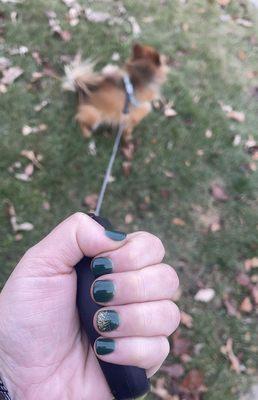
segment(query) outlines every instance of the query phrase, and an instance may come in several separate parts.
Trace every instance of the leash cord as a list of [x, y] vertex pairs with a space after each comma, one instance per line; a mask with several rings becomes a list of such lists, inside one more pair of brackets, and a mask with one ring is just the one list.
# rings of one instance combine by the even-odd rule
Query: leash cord
[[115, 160], [118, 149], [122, 135], [124, 130], [125, 124], [123, 121], [120, 121], [118, 130], [113, 147], [112, 153], [107, 167], [102, 185], [98, 199], [96, 208], [95, 213], [96, 216], [99, 216], [100, 211], [103, 201], [104, 196], [111, 174], [114, 161]]

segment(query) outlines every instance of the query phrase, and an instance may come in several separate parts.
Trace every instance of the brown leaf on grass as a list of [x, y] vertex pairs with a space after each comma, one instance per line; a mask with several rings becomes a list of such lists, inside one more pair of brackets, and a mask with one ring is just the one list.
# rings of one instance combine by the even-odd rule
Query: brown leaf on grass
[[171, 223], [174, 225], [181, 226], [185, 226], [186, 224], [184, 220], [180, 218], [175, 217], [175, 218], [172, 219]]
[[6, 206], [7, 204], [7, 214], [10, 220], [10, 223], [14, 232], [25, 231], [29, 231], [33, 229], [34, 229], [34, 227], [31, 223], [27, 222], [19, 223], [17, 221], [17, 217], [15, 209], [13, 205], [10, 201], [7, 201]]
[[224, 103], [220, 101], [219, 103], [222, 109], [226, 114], [226, 117], [230, 119], [234, 120], [241, 123], [245, 121], [245, 116], [244, 112], [241, 111], [237, 111], [233, 110], [232, 106], [224, 104]]
[[15, 173], [15, 178], [24, 182], [26, 182], [31, 181], [31, 177], [24, 172], [22, 173]]
[[174, 108], [173, 107], [173, 102], [168, 102], [168, 103], [164, 105], [164, 109], [163, 112], [166, 117], [170, 118], [176, 116], [178, 114]]
[[184, 354], [188, 354], [190, 351], [192, 344], [190, 340], [184, 337], [180, 336], [180, 331], [178, 330], [173, 334], [172, 339], [172, 344], [173, 342], [172, 350], [172, 354], [175, 356], [181, 356]]
[[42, 155], [40, 154], [36, 155], [35, 151], [23, 149], [20, 154], [24, 157], [31, 161], [36, 167], [40, 169], [41, 167], [40, 161], [42, 160]]
[[223, 302], [227, 311], [227, 313], [229, 316], [233, 316], [237, 318], [240, 318], [240, 314], [233, 303], [232, 302], [228, 297], [226, 294], [223, 298]]
[[185, 371], [183, 366], [181, 364], [177, 363], [174, 364], [162, 365], [160, 369], [160, 371], [165, 372], [172, 378], [175, 379], [177, 379], [183, 376]]
[[211, 193], [214, 199], [220, 201], [225, 201], [229, 200], [229, 197], [225, 191], [225, 190], [221, 185], [217, 183], [213, 183], [211, 186]]
[[183, 380], [180, 385], [180, 388], [184, 391], [182, 392], [188, 393], [192, 395], [197, 395], [206, 392], [207, 390], [206, 386], [204, 384], [204, 374], [200, 371], [196, 369], [191, 369], [187, 374]]
[[125, 224], [131, 224], [133, 222], [134, 218], [135, 217], [131, 214], [129, 213], [125, 215]]
[[32, 73], [31, 79], [31, 83], [35, 83], [39, 81], [44, 76], [43, 72], [40, 72], [36, 71]]
[[22, 132], [23, 136], [27, 136], [31, 134], [43, 132], [47, 130], [47, 125], [42, 123], [35, 127], [32, 127], [28, 125], [24, 125], [22, 129]]
[[205, 137], [209, 139], [213, 136], [213, 133], [211, 129], [207, 129], [205, 133]]
[[227, 114], [227, 116], [228, 118], [236, 121], [241, 123], [245, 121], [245, 114], [243, 112], [237, 111], [232, 111]]
[[47, 211], [49, 211], [51, 207], [49, 202], [46, 200], [44, 202], [43, 200], [42, 207], [43, 209]]
[[195, 294], [194, 298], [197, 302], [198, 301], [206, 303], [210, 302], [214, 297], [215, 296], [215, 292], [214, 289], [210, 288], [203, 288], [205, 289], [201, 289]]
[[238, 274], [236, 278], [237, 283], [242, 286], [247, 287], [249, 286], [250, 282], [250, 278], [246, 273], [242, 273], [242, 272]]
[[42, 63], [42, 59], [39, 52], [37, 51], [33, 51], [32, 54], [32, 56], [35, 61], [37, 65], [41, 65]]
[[245, 268], [245, 269], [248, 273], [250, 270], [254, 268], [258, 268], [258, 257], [252, 257], [254, 258], [245, 260], [244, 264]]
[[192, 329], [193, 324], [193, 320], [192, 316], [183, 311], [181, 311], [181, 323], [185, 326], [190, 329], [191, 327]]
[[151, 386], [151, 392], [158, 396], [160, 399], [165, 400], [179, 400], [178, 396], [171, 395], [165, 387], [165, 378], [163, 377], [157, 379], [156, 384], [155, 386]]
[[231, 369], [232, 369], [238, 374], [240, 374], [241, 370], [241, 367], [240, 362], [236, 355], [234, 354], [233, 349], [233, 340], [230, 336], [230, 338], [228, 338], [225, 346], [222, 346], [220, 350], [222, 354], [226, 356], [229, 360], [231, 364]]
[[11, 85], [16, 79], [22, 75], [24, 71], [19, 67], [11, 67], [1, 72], [3, 73], [3, 77], [1, 79], [1, 84], [6, 85]]
[[55, 12], [53, 11], [47, 11], [46, 14], [47, 15], [50, 28], [53, 33], [54, 34], [60, 37], [63, 41], [67, 42], [70, 41], [71, 37], [71, 33], [69, 31], [63, 30], [61, 29], [60, 22], [57, 18], [57, 16]]
[[245, 297], [241, 304], [239, 308], [241, 312], [247, 313], [251, 313], [253, 309], [253, 306], [249, 297], [247, 297], [249, 296]]
[[128, 177], [130, 175], [131, 171], [132, 165], [131, 161], [123, 161], [122, 166], [123, 172], [126, 177]]
[[84, 200], [84, 204], [88, 206], [91, 210], [95, 210], [97, 203], [98, 198], [98, 194], [95, 193], [85, 196]]

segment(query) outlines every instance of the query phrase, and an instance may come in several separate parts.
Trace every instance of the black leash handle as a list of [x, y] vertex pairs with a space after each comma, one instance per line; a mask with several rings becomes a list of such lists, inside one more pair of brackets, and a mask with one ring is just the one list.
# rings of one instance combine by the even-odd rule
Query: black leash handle
[[[144, 369], [132, 366], [125, 366], [108, 363], [98, 359], [101, 368], [112, 393], [116, 400], [133, 400], [145, 395], [149, 390], [149, 382], [146, 376], [146, 372]], [[93, 301], [90, 294], [90, 288], [95, 279], [90, 267], [91, 261], [92, 259], [88, 257], [83, 257], [81, 261], [76, 265], [77, 279], [77, 305], [81, 323], [93, 348], [95, 340], [99, 337], [99, 333], [95, 329], [93, 325], [93, 318], [96, 312], [102, 307]], [[111, 225], [108, 220], [94, 215], [91, 215], [93, 219], [103, 226], [106, 229], [112, 229]]]

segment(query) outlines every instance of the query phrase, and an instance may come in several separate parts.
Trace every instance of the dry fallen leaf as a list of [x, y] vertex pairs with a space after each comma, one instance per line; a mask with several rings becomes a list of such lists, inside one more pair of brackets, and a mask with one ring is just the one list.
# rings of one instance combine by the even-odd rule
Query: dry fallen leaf
[[171, 178], [171, 179], [175, 177], [175, 175], [172, 171], [166, 170], [165, 169], [164, 173], [166, 177]]
[[227, 312], [227, 313], [229, 316], [233, 316], [239, 318], [240, 318], [240, 314], [237, 310], [235, 306], [230, 300], [226, 294], [223, 298], [223, 302], [226, 308]]
[[37, 112], [41, 111], [42, 109], [46, 107], [49, 103], [49, 100], [43, 100], [43, 101], [35, 106], [34, 105], [34, 110]]
[[249, 297], [247, 295], [247, 298], [246, 296], [240, 305], [239, 309], [243, 312], [248, 313], [252, 312], [253, 308], [253, 306]]
[[88, 146], [88, 151], [91, 156], [96, 156], [97, 152], [96, 145], [96, 143], [94, 139], [93, 139], [89, 141]]
[[179, 400], [179, 399], [176, 395], [176, 397], [170, 394], [169, 393], [167, 389], [165, 387], [165, 378], [163, 377], [157, 379], [156, 384], [155, 386], [151, 386], [151, 392], [158, 396], [160, 399], [165, 400], [176, 400], [176, 398]]
[[39, 124], [39, 125], [35, 127], [31, 127], [28, 125], [23, 126], [22, 131], [23, 136], [27, 136], [31, 134], [42, 132], [47, 130], [47, 128], [48, 128], [46, 124]]
[[169, 118], [172, 117], [176, 116], [178, 114], [173, 107], [173, 102], [168, 102], [168, 103], [164, 105], [164, 110], [163, 112], [165, 116]]
[[242, 286], [247, 287], [249, 286], [250, 282], [250, 277], [246, 274], [241, 272], [241, 273], [238, 274], [236, 278], [237, 283]]
[[207, 390], [206, 386], [204, 384], [204, 374], [200, 371], [196, 369], [191, 369], [187, 374], [181, 383], [180, 388], [186, 393], [188, 393], [192, 395], [198, 395], [198, 394], [206, 392]]
[[207, 129], [205, 133], [205, 137], [209, 139], [210, 138], [214, 135], [213, 134], [212, 130], [208, 129]]
[[40, 161], [42, 160], [42, 155], [40, 154], [36, 155], [34, 151], [30, 150], [29, 150], [23, 149], [20, 154], [32, 162], [36, 167], [40, 169], [41, 167]]
[[134, 218], [135, 217], [131, 214], [129, 213], [125, 215], [125, 224], [131, 224], [133, 222]]
[[11, 61], [5, 57], [0, 57], [0, 72], [1, 72], [5, 70], [9, 67], [10, 67], [11, 63]]
[[17, 223], [17, 217], [15, 209], [13, 205], [9, 200], [7, 203], [7, 213], [9, 217], [12, 228], [14, 232], [25, 231], [29, 231], [33, 229], [34, 229], [34, 227], [31, 223], [27, 222], [21, 223], [22, 224]]
[[184, 354], [189, 354], [190, 350], [192, 346], [192, 342], [188, 339], [184, 337], [180, 336], [180, 331], [178, 330], [173, 334], [172, 339], [172, 344], [173, 342], [172, 350], [172, 354], [175, 356], [181, 356]]
[[98, 198], [98, 194], [94, 193], [93, 194], [87, 195], [84, 199], [84, 204], [90, 207], [91, 210], [95, 210], [97, 203]]
[[204, 288], [199, 290], [194, 297], [195, 300], [198, 301], [206, 303], [210, 302], [213, 299], [215, 295], [215, 293], [214, 289], [210, 288]]
[[184, 226], [186, 225], [185, 221], [180, 218], [174, 217], [176, 218], [173, 218], [171, 222], [172, 222], [172, 224], [179, 226]]
[[217, 183], [213, 183], [211, 186], [211, 193], [214, 199], [217, 200], [221, 201], [225, 201], [229, 200], [229, 197], [225, 191], [225, 190], [221, 185]]
[[245, 269], [248, 273], [252, 268], [258, 268], [258, 257], [252, 257], [254, 258], [245, 260], [244, 264], [245, 268]]
[[57, 16], [55, 12], [53, 11], [47, 11], [46, 14], [48, 18], [49, 25], [51, 29], [52, 32], [58, 36], [64, 41], [66, 42], [70, 41], [71, 37], [71, 33], [69, 31], [61, 29], [60, 22], [57, 18]]
[[162, 365], [160, 369], [160, 371], [165, 372], [172, 378], [177, 379], [183, 376], [184, 374], [184, 368], [181, 364], [177, 363], [174, 364]]
[[134, 16], [130, 16], [129, 15], [128, 20], [131, 25], [132, 30], [132, 34], [135, 38], [139, 37], [141, 33], [141, 29], [139, 25]]
[[237, 24], [242, 26], [248, 28], [253, 26], [253, 23], [249, 20], [241, 18], [238, 18], [235, 20]]
[[108, 13], [107, 12], [95, 11], [90, 8], [86, 8], [85, 11], [85, 15], [87, 20], [91, 22], [100, 23], [106, 22], [110, 20], [111, 19], [111, 15]]
[[11, 67], [1, 72], [3, 73], [3, 77], [1, 79], [1, 84], [6, 85], [10, 85], [19, 77], [23, 74], [23, 70], [19, 67]]
[[225, 346], [222, 346], [220, 350], [221, 350], [221, 353], [228, 357], [229, 360], [231, 364], [231, 368], [238, 374], [240, 374], [241, 370], [241, 367], [239, 359], [236, 356], [233, 351], [233, 340], [232, 338], [228, 338]]
[[192, 329], [193, 324], [193, 320], [192, 316], [183, 311], [181, 311], [181, 323], [185, 326], [190, 329], [191, 327]]
[[245, 114], [243, 112], [237, 111], [232, 111], [227, 114], [227, 116], [228, 118], [236, 121], [241, 123], [245, 121]]

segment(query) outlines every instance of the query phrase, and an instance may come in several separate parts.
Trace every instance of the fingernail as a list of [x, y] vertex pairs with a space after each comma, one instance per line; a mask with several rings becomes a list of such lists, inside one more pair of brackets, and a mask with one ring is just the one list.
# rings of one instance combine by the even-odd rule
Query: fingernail
[[97, 354], [100, 355], [104, 355], [109, 354], [115, 350], [115, 342], [113, 339], [105, 338], [98, 338], [95, 342], [95, 349]]
[[119, 316], [117, 312], [113, 310], [102, 310], [97, 313], [96, 323], [99, 331], [102, 332], [109, 332], [115, 330], [119, 325]]
[[125, 239], [126, 237], [126, 233], [118, 231], [105, 230], [105, 232], [106, 236], [115, 241], [121, 241]]
[[91, 263], [91, 269], [95, 277], [98, 277], [102, 275], [112, 273], [113, 267], [113, 265], [111, 259], [104, 257], [98, 257], [94, 259], [93, 259]]
[[97, 302], [104, 303], [110, 301], [114, 296], [115, 292], [115, 288], [114, 283], [110, 280], [99, 280], [94, 282], [93, 287], [93, 292], [92, 290], [94, 300]]

